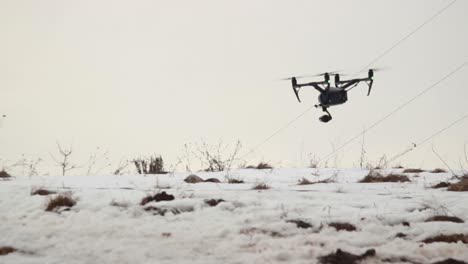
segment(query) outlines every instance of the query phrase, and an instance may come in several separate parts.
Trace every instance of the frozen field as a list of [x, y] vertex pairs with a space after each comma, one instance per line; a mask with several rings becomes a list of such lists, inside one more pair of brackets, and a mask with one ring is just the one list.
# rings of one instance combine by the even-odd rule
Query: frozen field
[[[190, 184], [183, 181], [190, 173], [178, 173], [165, 175], [103, 176], [60, 176], [14, 177], [8, 180], [0, 180], [0, 247], [10, 246], [18, 251], [0, 257], [0, 263], [235, 263], [319, 263], [320, 257], [333, 253], [339, 249], [358, 255], [375, 248], [376, 255], [366, 258], [360, 263], [432, 263], [450, 258], [468, 261], [468, 243], [422, 243], [427, 238], [442, 234], [468, 234], [468, 223], [440, 222], [424, 222], [434, 215], [456, 216], [468, 221], [468, 192], [449, 192], [446, 188], [432, 189], [428, 187], [450, 178], [448, 173], [432, 173], [406, 174], [412, 182], [398, 183], [357, 183], [368, 174], [368, 170], [304, 169], [280, 169], [266, 170], [242, 169], [232, 171], [229, 176], [246, 181], [242, 184], [228, 184], [223, 173], [195, 173], [203, 179], [218, 178], [222, 183], [204, 183]], [[48, 201], [57, 195], [31, 195], [31, 190], [41, 188], [62, 193], [68, 192], [77, 201], [76, 205], [59, 213], [45, 211]], [[163, 191], [174, 196], [175, 200], [155, 202], [139, 205], [143, 197]], [[303, 177], [315, 181], [333, 178], [334, 182], [305, 185], [297, 185]], [[337, 230], [329, 225], [337, 222], [356, 226], [356, 231]], [[252, 190], [253, 186], [262, 182], [272, 188], [265, 190]], [[206, 199], [224, 199], [217, 206], [211, 206], [206, 203]], [[297, 220], [310, 224], [312, 228], [298, 228]]]

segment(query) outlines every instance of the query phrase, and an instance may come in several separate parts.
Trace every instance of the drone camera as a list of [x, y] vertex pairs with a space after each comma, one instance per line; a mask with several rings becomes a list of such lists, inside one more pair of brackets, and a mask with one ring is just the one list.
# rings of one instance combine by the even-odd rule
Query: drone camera
[[374, 78], [373, 79], [374, 73], [372, 69], [370, 69], [368, 73], [368, 75], [369, 79], [373, 80]]

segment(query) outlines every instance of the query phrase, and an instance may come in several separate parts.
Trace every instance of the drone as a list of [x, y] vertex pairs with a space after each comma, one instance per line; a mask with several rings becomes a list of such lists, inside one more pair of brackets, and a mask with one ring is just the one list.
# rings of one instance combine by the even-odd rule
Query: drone
[[[311, 86], [321, 93], [318, 97], [319, 104], [315, 105], [316, 108], [321, 107], [326, 114], [320, 117], [319, 120], [325, 123], [329, 122], [332, 118], [331, 114], [329, 113], [328, 108], [332, 106], [343, 104], [348, 100], [347, 92], [358, 85], [361, 82], [365, 82], [368, 86], [368, 91], [367, 95], [369, 96], [371, 91], [374, 79], [374, 72], [378, 69], [369, 69], [367, 78], [358, 78], [347, 80], [340, 80], [340, 75], [336, 72], [328, 72], [321, 74], [310, 76], [294, 77], [283, 79], [286, 80], [291, 80], [293, 90], [299, 102], [301, 102], [299, 95], [300, 89], [305, 86]], [[311, 77], [315, 77], [318, 76], [323, 76], [325, 81], [303, 83], [301, 84], [297, 82], [297, 78]], [[334, 75], [334, 87], [330, 85], [330, 75]]]

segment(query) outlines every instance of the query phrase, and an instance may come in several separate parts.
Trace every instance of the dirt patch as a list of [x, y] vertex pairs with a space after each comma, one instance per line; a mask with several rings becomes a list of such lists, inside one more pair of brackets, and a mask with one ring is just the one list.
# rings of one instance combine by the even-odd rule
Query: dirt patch
[[246, 235], [261, 234], [267, 235], [273, 237], [285, 237], [284, 235], [276, 231], [269, 230], [260, 228], [252, 227], [250, 228], [244, 228], [240, 230], [240, 234]]
[[253, 188], [253, 190], [265, 190], [270, 189], [270, 185], [269, 187], [268, 185], [264, 183], [259, 183], [261, 184], [256, 184]]
[[229, 180], [228, 178], [228, 183], [231, 184], [241, 184], [245, 183], [243, 180], [230, 178]]
[[203, 201], [205, 202], [205, 203], [212, 207], [217, 206], [219, 203], [224, 202], [226, 201], [222, 199], [208, 199]]
[[357, 230], [355, 226], [349, 223], [337, 222], [331, 222], [333, 223], [328, 223], [328, 226], [335, 228], [338, 231], [344, 230], [347, 231], [355, 231]]
[[439, 216], [434, 216], [426, 220], [425, 222], [449, 222], [460, 223], [464, 223], [464, 221], [463, 220], [459, 218], [454, 216], [438, 215]]
[[164, 190], [163, 192], [155, 194], [157, 195], [153, 195], [155, 196], [149, 195], [145, 197], [144, 197], [140, 203], [142, 206], [150, 202], [156, 201], [154, 202], [164, 201], [168, 201], [173, 200], [175, 199], [173, 195], [167, 194]]
[[406, 234], [399, 232], [401, 233], [398, 233], [394, 236], [397, 238], [405, 238], [408, 236]]
[[432, 263], [433, 264], [467, 264], [466, 262], [450, 258], [448, 259]]
[[421, 242], [426, 243], [443, 242], [446, 243], [456, 243], [460, 241], [465, 244], [468, 244], [468, 234], [457, 234], [447, 235], [441, 234], [443, 235], [439, 235], [432, 237], [427, 238]]
[[436, 168], [431, 171], [429, 172], [432, 173], [447, 173], [447, 170], [439, 168]]
[[220, 180], [216, 178], [210, 178], [206, 180], [203, 181], [205, 182], [220, 183]]
[[431, 188], [435, 189], [440, 188], [446, 188], [450, 186], [450, 183], [446, 182], [441, 182], [437, 184], [431, 187]]
[[4, 247], [0, 247], [0, 256], [8, 255], [9, 254], [17, 251], [18, 250], [12, 247], [6, 246]]
[[172, 209], [165, 208], [161, 208], [153, 206], [149, 206], [144, 208], [145, 211], [148, 212], [152, 213], [154, 215], [159, 215], [164, 216], [169, 212], [175, 215], [182, 213], [176, 208], [170, 208]]
[[358, 182], [363, 183], [373, 183], [392, 182], [410, 182], [410, 179], [405, 175], [395, 174], [391, 174], [384, 176], [378, 173], [368, 173], [370, 174], [366, 176], [361, 180]]
[[288, 220], [285, 222], [289, 223], [292, 223], [297, 224], [295, 225], [299, 228], [305, 229], [310, 228], [312, 228], [312, 225], [304, 221], [295, 219], [291, 219], [293, 220]]
[[11, 175], [9, 174], [4, 170], [0, 171], [0, 179], [6, 179], [11, 178]]
[[450, 184], [447, 190], [450, 191], [457, 191], [459, 192], [468, 191], [468, 178], [463, 177], [459, 182]]
[[357, 264], [362, 260], [368, 257], [371, 257], [376, 255], [376, 250], [372, 249], [367, 250], [364, 254], [360, 255], [355, 255], [351, 253], [339, 249], [334, 253], [330, 253], [330, 254], [325, 256], [319, 257], [319, 263], [326, 264]]
[[36, 195], [45, 196], [54, 194], [58, 193], [54, 191], [50, 191], [45, 189], [34, 189], [31, 191], [31, 195]]
[[68, 210], [75, 205], [76, 205], [76, 200], [75, 200], [69, 195], [64, 194], [60, 194], [54, 198], [49, 201], [47, 206], [45, 210], [48, 211], [58, 212]]
[[419, 173], [424, 172], [426, 171], [418, 168], [409, 168], [404, 170], [403, 169], [403, 173]]

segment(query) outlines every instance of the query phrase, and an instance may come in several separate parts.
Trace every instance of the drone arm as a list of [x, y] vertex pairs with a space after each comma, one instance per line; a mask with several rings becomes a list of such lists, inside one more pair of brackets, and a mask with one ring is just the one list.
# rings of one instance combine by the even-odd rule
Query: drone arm
[[324, 93], [325, 91], [325, 89], [319, 86], [327, 83], [323, 82], [309, 82], [311, 83], [297, 84], [297, 88], [298, 86], [299, 88], [305, 86], [311, 86], [321, 93]]

